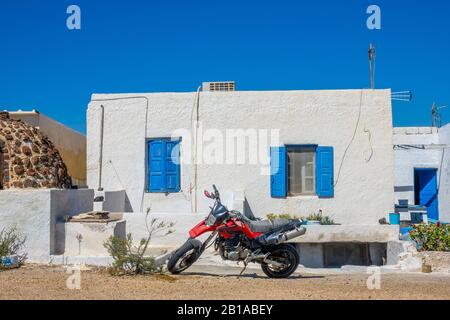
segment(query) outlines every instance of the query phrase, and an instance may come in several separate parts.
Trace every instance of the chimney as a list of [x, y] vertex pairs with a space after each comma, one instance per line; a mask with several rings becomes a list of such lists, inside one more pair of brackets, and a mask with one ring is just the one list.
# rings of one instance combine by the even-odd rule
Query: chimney
[[10, 119], [9, 112], [5, 111], [0, 111], [0, 120], [6, 121], [6, 120]]

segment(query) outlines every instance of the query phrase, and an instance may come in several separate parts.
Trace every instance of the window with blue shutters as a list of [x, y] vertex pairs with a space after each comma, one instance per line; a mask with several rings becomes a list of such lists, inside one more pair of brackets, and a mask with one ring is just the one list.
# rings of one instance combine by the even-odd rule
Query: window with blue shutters
[[281, 147], [272, 147], [270, 151], [271, 162], [270, 166], [271, 170], [271, 196], [275, 198], [284, 198], [290, 196], [313, 195], [323, 198], [330, 198], [334, 196], [334, 161], [333, 148], [314, 145], [289, 145]]
[[172, 193], [180, 191], [180, 140], [166, 139], [152, 139], [148, 141], [148, 163], [147, 167], [148, 175], [147, 188], [148, 192], [157, 193]]
[[286, 197], [287, 193], [286, 178], [286, 147], [272, 147], [270, 151], [271, 153], [270, 163], [271, 177], [271, 193], [272, 197], [278, 198], [282, 198]]
[[316, 192], [319, 197], [326, 198], [330, 198], [334, 196], [334, 153], [332, 147], [325, 147], [319, 146], [316, 150]]

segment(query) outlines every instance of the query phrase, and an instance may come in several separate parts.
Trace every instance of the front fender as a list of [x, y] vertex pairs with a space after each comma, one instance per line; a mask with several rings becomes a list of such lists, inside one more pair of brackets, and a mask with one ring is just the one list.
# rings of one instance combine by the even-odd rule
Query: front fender
[[194, 239], [207, 232], [211, 232], [216, 230], [216, 227], [214, 226], [207, 226], [204, 220], [202, 221], [189, 231], [189, 236]]

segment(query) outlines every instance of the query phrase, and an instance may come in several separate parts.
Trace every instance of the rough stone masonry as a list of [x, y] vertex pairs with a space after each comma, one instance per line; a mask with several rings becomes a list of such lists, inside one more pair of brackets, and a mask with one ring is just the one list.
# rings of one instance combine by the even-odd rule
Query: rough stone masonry
[[58, 151], [50, 140], [36, 128], [19, 120], [14, 120], [10, 118], [8, 112], [0, 112], [0, 189], [52, 188], [59, 188], [64, 189], [70, 187], [70, 179], [68, 175], [66, 166], [63, 161]]

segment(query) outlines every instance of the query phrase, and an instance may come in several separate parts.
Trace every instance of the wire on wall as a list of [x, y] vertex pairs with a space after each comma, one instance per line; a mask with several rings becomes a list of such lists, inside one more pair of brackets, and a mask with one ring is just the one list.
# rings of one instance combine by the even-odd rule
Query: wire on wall
[[[198, 162], [197, 164], [198, 151], [197, 140], [198, 142], [199, 116], [199, 107], [200, 93], [202, 86], [199, 86], [196, 93], [193, 106], [191, 112], [191, 142], [193, 146], [194, 151], [192, 154], [192, 163], [194, 170], [193, 177], [194, 175], [194, 183], [191, 182], [189, 192], [190, 196], [191, 208], [191, 212], [197, 212], [198, 206], [198, 192], [197, 188], [198, 184]], [[192, 192], [194, 189], [194, 203], [192, 201]], [[196, 117], [195, 126], [194, 124], [194, 110]], [[192, 206], [194, 205], [194, 209]]]
[[120, 185], [121, 185], [121, 189], [122, 187], [125, 191], [125, 187], [120, 178], [120, 176], [112, 160], [110, 159], [108, 162], [108, 164], [110, 164]]
[[372, 135], [370, 130], [366, 128], [364, 130], [365, 133], [368, 133], [368, 137], [370, 148], [370, 155], [367, 157], [365, 157], [365, 161], [368, 162], [372, 159], [374, 151], [373, 149], [372, 140]]
[[356, 136], [357, 130], [358, 129], [361, 117], [362, 109], [363, 89], [361, 89], [360, 96], [360, 101], [358, 115], [354, 131], [351, 139], [345, 150], [341, 160], [337, 175], [337, 177], [334, 186], [335, 186], [335, 188], [339, 181], [340, 175], [343, 165], [345, 159], [348, 151], [354, 140]]

